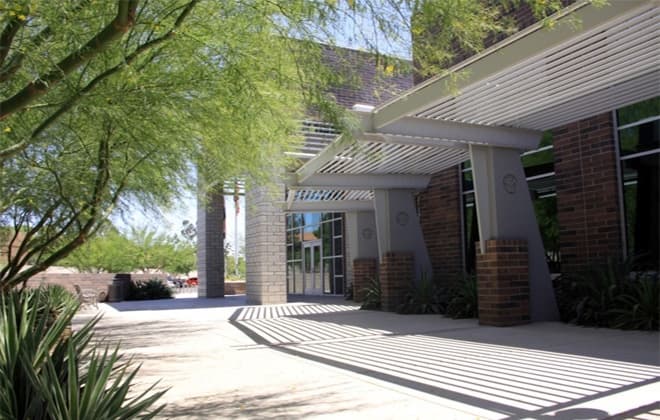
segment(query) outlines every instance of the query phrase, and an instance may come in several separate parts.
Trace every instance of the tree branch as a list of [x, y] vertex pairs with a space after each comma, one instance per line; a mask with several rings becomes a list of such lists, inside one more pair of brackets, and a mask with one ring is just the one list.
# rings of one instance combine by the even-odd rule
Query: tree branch
[[11, 48], [11, 45], [16, 34], [23, 25], [24, 25], [26, 18], [21, 19], [16, 15], [9, 20], [5, 26], [4, 30], [0, 34], [0, 67], [3, 63], [8, 54]]
[[31, 102], [47, 93], [50, 89], [61, 81], [69, 74], [99, 53], [117, 39], [121, 37], [134, 23], [135, 12], [137, 7], [138, 0], [120, 0], [116, 17], [102, 30], [82, 47], [59, 62], [53, 70], [31, 82], [11, 97], [0, 103], [0, 120], [4, 119], [10, 115], [23, 109]]
[[181, 26], [198, 2], [198, 0], [191, 0], [178, 16], [172, 28], [166, 33], [160, 37], [151, 40], [139, 46], [131, 53], [126, 56], [122, 62], [106, 70], [98, 75], [66, 101], [60, 108], [44, 120], [32, 133], [29, 138], [4, 149], [0, 151], [0, 161], [8, 158], [22, 151], [38, 136], [52, 124], [75, 105], [82, 97], [91, 91], [102, 81], [119, 72], [132, 63], [144, 53], [156, 47], [171, 38], [176, 34], [176, 30]]

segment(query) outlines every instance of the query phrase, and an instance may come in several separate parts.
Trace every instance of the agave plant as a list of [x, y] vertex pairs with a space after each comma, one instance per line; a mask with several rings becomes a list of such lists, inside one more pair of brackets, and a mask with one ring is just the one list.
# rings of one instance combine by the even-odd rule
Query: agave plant
[[0, 418], [24, 419], [110, 419], [153, 418], [164, 406], [152, 407], [165, 391], [154, 392], [155, 384], [143, 392], [135, 394], [132, 388], [132, 382], [139, 369], [121, 358], [117, 348], [97, 347], [93, 344], [93, 329], [100, 318], [94, 318], [70, 336], [66, 332], [80, 304], [74, 299], [68, 299], [58, 290], [37, 289], [20, 292], [10, 291], [0, 298]]

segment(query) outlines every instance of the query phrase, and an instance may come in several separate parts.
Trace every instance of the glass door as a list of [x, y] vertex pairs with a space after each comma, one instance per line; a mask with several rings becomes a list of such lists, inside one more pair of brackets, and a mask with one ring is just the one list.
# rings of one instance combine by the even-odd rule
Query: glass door
[[313, 295], [318, 295], [322, 294], [322, 278], [321, 273], [322, 269], [321, 260], [321, 240], [309, 241], [303, 244], [304, 251], [303, 255], [304, 261], [304, 294]]

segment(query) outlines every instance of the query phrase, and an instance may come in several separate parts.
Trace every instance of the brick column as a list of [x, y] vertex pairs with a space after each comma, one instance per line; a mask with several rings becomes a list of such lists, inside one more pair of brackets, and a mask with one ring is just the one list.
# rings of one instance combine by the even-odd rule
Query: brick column
[[480, 253], [478, 245], [476, 266], [477, 270], [479, 317], [479, 323], [483, 325], [500, 326], [510, 326], [524, 324], [530, 322], [529, 301], [528, 255], [527, 244], [525, 240], [486, 240], [486, 253]]
[[613, 257], [619, 259], [622, 255], [622, 247], [616, 154], [614, 135], [614, 124], [611, 113], [606, 113], [578, 121], [552, 130], [554, 136], [555, 172], [562, 272], [568, 273], [582, 270], [592, 264], [601, 262]]
[[353, 260], [353, 300], [356, 302], [363, 302], [365, 295], [365, 288], [369, 287], [371, 280], [376, 278], [378, 267], [377, 260], [374, 258], [364, 258], [360, 259]]
[[459, 184], [460, 176], [460, 167], [455, 166], [436, 174], [432, 177], [428, 187], [420, 196], [419, 203], [420, 221], [433, 272], [433, 279], [442, 284], [454, 278], [463, 271], [462, 236], [460, 190]]
[[387, 252], [381, 259], [380, 267], [381, 303], [382, 310], [387, 311], [395, 311], [399, 305], [403, 302], [405, 295], [410, 289], [413, 283], [415, 276], [414, 258], [412, 253], [407, 253]]
[[283, 210], [284, 186], [280, 184], [277, 193], [272, 189], [261, 187], [249, 189], [246, 193], [246, 291], [248, 304], [275, 304], [287, 302], [286, 266], [286, 246], [285, 241], [286, 235], [285, 214]]
[[224, 297], [224, 238], [225, 218], [224, 197], [221, 191], [207, 195], [206, 200], [198, 198], [197, 217], [197, 267], [199, 283], [198, 291], [199, 297]]

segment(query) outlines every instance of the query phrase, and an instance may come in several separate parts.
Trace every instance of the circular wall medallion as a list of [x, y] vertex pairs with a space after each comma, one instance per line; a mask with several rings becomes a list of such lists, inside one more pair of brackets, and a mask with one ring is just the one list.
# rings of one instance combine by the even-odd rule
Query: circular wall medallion
[[370, 228], [364, 228], [363, 230], [362, 228], [361, 234], [363, 239], [369, 240], [373, 238], [373, 230]]
[[396, 216], [396, 223], [401, 226], [404, 226], [408, 224], [409, 220], [409, 215], [405, 212], [401, 211], [403, 212], [399, 212]]
[[511, 194], [515, 193], [517, 188], [517, 178], [512, 174], [508, 174], [503, 177], [503, 184], [505, 191]]

